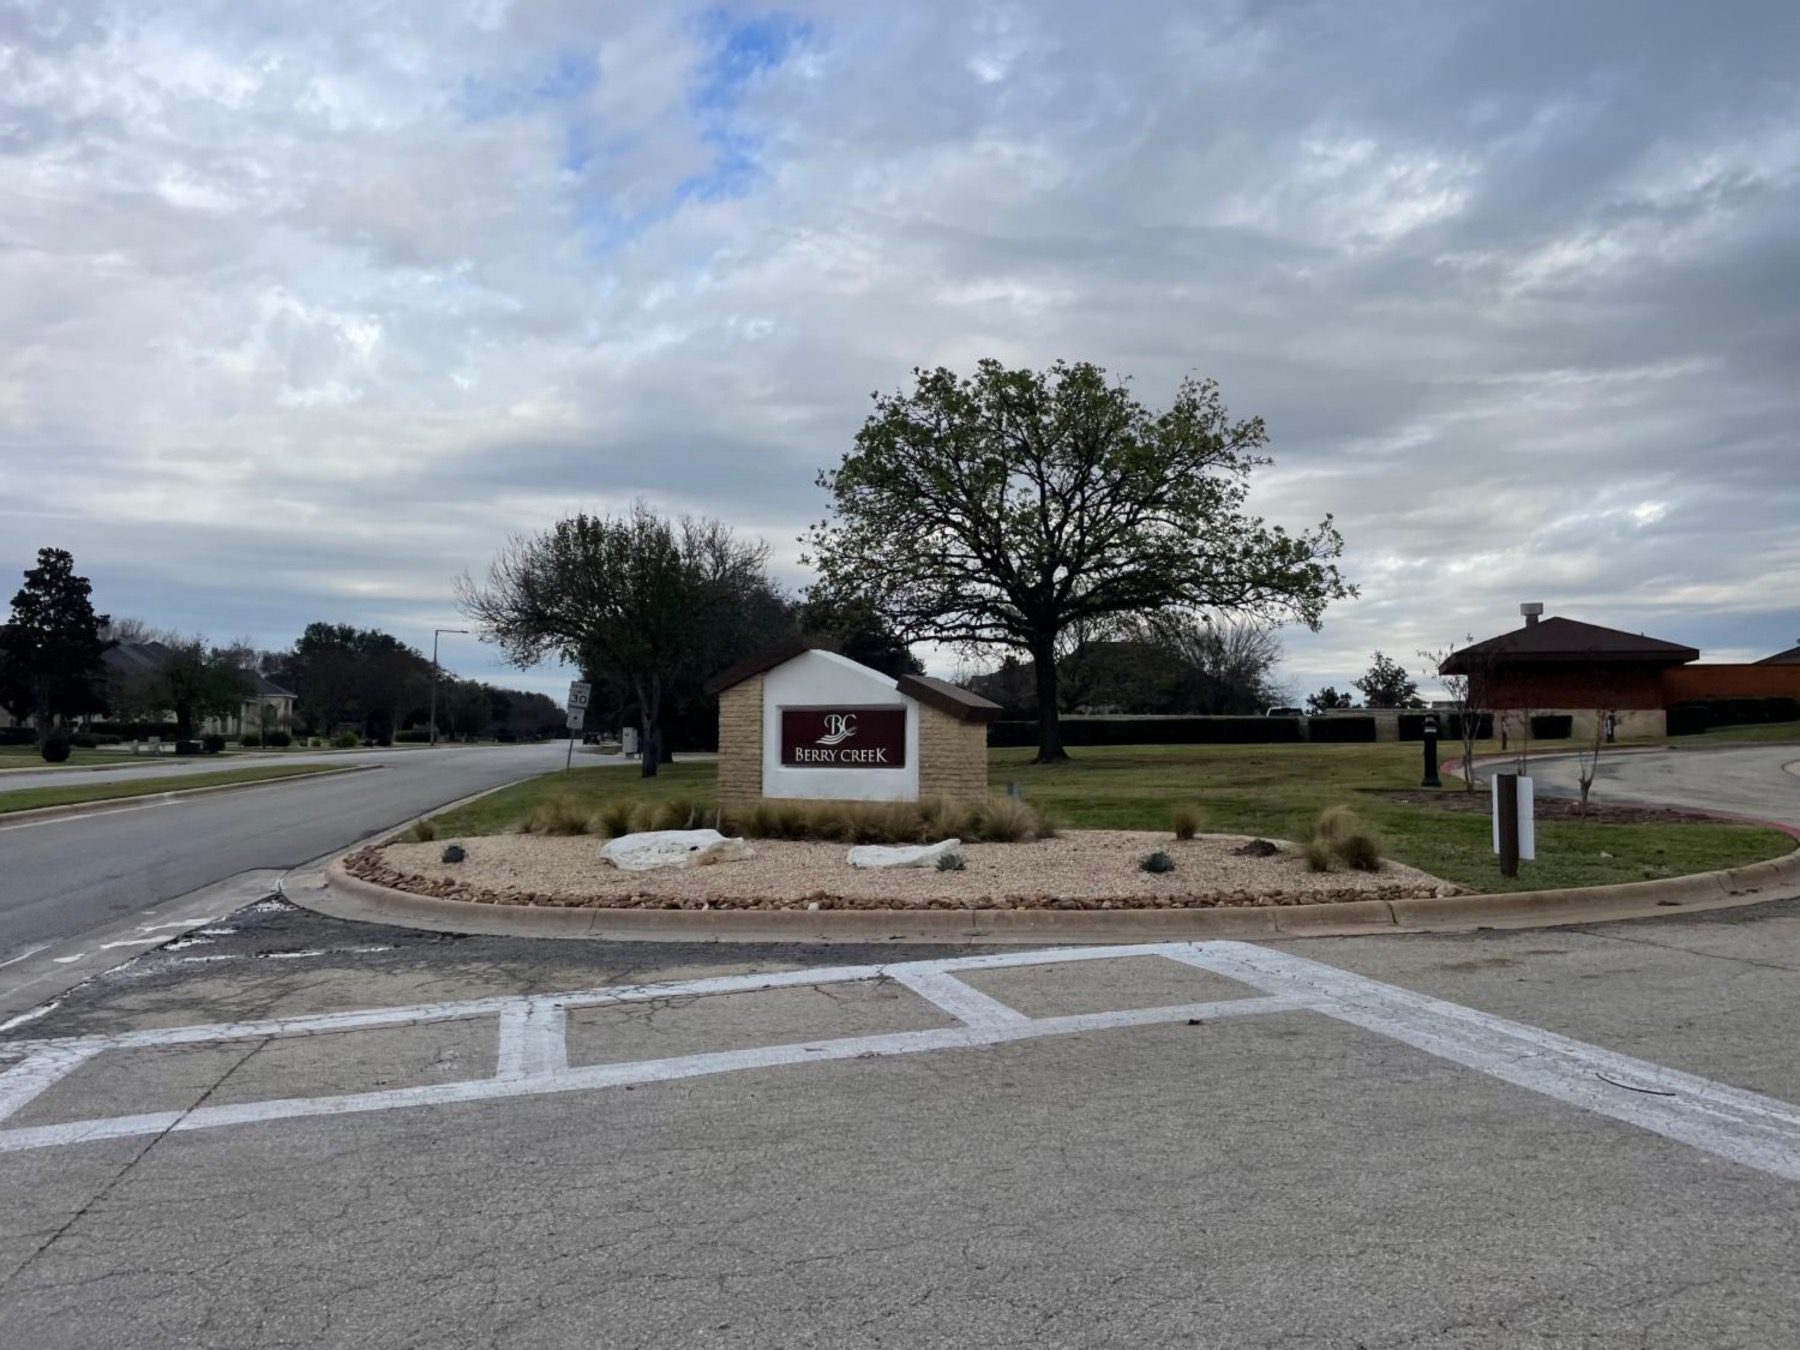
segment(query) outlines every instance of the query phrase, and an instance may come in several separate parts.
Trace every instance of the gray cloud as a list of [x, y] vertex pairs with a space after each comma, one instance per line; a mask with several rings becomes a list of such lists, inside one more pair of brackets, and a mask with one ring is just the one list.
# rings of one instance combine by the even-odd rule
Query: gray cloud
[[417, 642], [453, 618], [449, 578], [561, 511], [647, 498], [763, 533], [796, 584], [794, 535], [823, 509], [812, 476], [847, 447], [874, 390], [899, 387], [914, 364], [1097, 359], [1158, 402], [1188, 370], [1218, 377], [1234, 410], [1267, 418], [1278, 461], [1254, 496], [1260, 510], [1293, 526], [1336, 512], [1364, 595], [1288, 641], [1293, 684], [1344, 683], [1378, 646], [1398, 655], [1506, 626], [1517, 600], [1695, 642], [1720, 656], [1757, 655], [1800, 637], [1800, 546], [1796, 545], [1800, 244], [1800, 11], [1772, 0], [1713, 19], [1672, 4], [797, 5], [789, 9], [479, 3], [306, 13], [243, 1], [145, 11], [117, 3], [25, 5], [0, 19], [0, 565], [22, 567], [43, 542], [73, 548], [113, 610], [276, 644], [312, 617], [384, 623]]

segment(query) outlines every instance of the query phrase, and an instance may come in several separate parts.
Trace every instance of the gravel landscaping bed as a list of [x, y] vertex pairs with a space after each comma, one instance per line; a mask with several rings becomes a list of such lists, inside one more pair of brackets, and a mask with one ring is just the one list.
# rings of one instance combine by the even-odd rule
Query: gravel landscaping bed
[[[596, 908], [741, 909], [1074, 909], [1284, 906], [1352, 900], [1413, 898], [1460, 893], [1460, 888], [1411, 867], [1387, 861], [1377, 873], [1342, 871], [1314, 874], [1290, 846], [1270, 858], [1239, 855], [1248, 836], [1203, 836], [1190, 841], [1174, 841], [1164, 832], [1074, 831], [1031, 843], [965, 845], [965, 870], [952, 872], [920, 869], [858, 870], [848, 866], [846, 844], [757, 840], [752, 859], [683, 870], [623, 873], [600, 860], [598, 838], [501, 835], [421, 843], [402, 842], [364, 849], [346, 859], [347, 871], [361, 879], [419, 894], [482, 903]], [[1158, 849], [1176, 861], [1175, 871], [1159, 875], [1140, 871], [1139, 860]], [[466, 861], [446, 865], [440, 855], [450, 841], [466, 849]]]

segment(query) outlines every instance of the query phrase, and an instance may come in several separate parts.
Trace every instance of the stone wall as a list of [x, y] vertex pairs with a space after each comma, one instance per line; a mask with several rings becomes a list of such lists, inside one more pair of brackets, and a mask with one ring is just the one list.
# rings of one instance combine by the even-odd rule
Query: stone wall
[[743, 681], [722, 692], [719, 698], [719, 734], [718, 791], [721, 804], [740, 805], [758, 800], [762, 796], [763, 728], [763, 675], [757, 675]]
[[987, 794], [987, 726], [982, 723], [961, 721], [925, 704], [918, 704], [919, 730], [919, 789], [921, 799], [939, 796], [962, 801], [983, 799]]

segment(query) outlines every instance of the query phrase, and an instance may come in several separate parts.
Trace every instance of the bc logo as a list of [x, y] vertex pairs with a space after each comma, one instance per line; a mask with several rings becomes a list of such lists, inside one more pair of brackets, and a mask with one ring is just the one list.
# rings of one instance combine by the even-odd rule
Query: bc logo
[[854, 714], [833, 714], [825, 714], [823, 719], [826, 729], [826, 734], [817, 739], [817, 744], [829, 746], [839, 745], [856, 734], [856, 719]]

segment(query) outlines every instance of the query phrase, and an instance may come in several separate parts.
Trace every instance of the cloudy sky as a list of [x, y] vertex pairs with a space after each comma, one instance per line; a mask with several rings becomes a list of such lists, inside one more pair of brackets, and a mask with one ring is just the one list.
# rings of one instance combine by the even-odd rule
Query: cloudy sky
[[[456, 624], [452, 577], [484, 565], [508, 534], [633, 499], [714, 515], [769, 540], [783, 579], [800, 585], [795, 536], [824, 510], [813, 474], [842, 455], [877, 390], [902, 386], [914, 365], [1092, 359], [1159, 404], [1185, 371], [1217, 377], [1234, 414], [1265, 416], [1277, 461], [1252, 496], [1258, 511], [1296, 527], [1336, 512], [1362, 599], [1333, 608], [1320, 635], [1290, 634], [1285, 674], [1296, 692], [1354, 677], [1376, 646], [1398, 655], [1514, 626], [1517, 602], [1688, 642], [1723, 660], [1765, 656], [1800, 636], [1800, 4], [1503, 0], [1132, 4], [836, 3], [759, 7], [467, 0], [409, 4], [11, 0], [0, 12], [0, 571], [13, 576], [42, 544], [70, 548], [111, 612], [278, 647], [314, 617], [384, 627], [429, 648], [431, 627]], [[445, 664], [466, 673], [502, 673], [494, 653], [452, 637]]]

